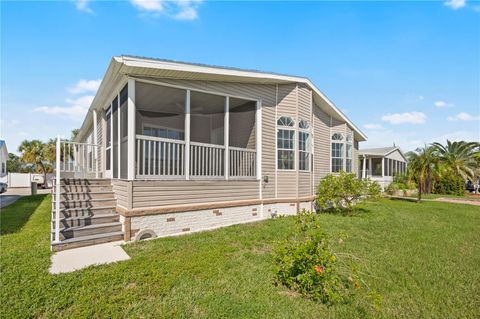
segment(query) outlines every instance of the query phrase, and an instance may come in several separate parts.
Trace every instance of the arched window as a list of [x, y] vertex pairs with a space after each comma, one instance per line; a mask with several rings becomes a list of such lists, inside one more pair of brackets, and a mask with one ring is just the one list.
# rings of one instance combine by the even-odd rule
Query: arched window
[[283, 116], [277, 119], [277, 124], [278, 128], [277, 133], [277, 169], [291, 170], [295, 169], [295, 137], [294, 120], [290, 117]]
[[334, 133], [331, 138], [332, 140], [337, 141], [342, 141], [343, 139], [343, 135], [339, 133]]
[[346, 166], [346, 172], [350, 173], [351, 171], [352, 173], [353, 159], [353, 146], [352, 141], [353, 143], [352, 134], [350, 133], [348, 133], [346, 139], [346, 162], [345, 160]]
[[298, 154], [299, 170], [308, 171], [310, 170], [311, 155], [311, 139], [309, 130], [310, 126], [309, 122], [305, 120], [299, 120], [299, 147]]
[[343, 170], [344, 168], [343, 163], [344, 165], [344, 155], [345, 151], [343, 139], [343, 135], [339, 133], [334, 133], [331, 137], [332, 141], [331, 146], [331, 168], [332, 172], [339, 172]]
[[282, 126], [293, 127], [295, 123], [294, 124], [294, 120], [290, 117], [283, 116], [279, 118], [278, 117], [277, 124], [278, 126]]

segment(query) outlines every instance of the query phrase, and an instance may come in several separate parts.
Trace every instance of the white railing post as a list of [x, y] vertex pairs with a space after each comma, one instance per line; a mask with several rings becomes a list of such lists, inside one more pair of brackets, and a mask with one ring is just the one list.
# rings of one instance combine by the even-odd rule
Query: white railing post
[[95, 170], [95, 175], [97, 179], [99, 177], [98, 160], [98, 153], [99, 155], [97, 144], [98, 146], [97, 126], [97, 114], [96, 110], [93, 110], [93, 128], [94, 126], [93, 136], [94, 140], [93, 144], [95, 144], [93, 151], [94, 160], [92, 159], [94, 163], [92, 163], [92, 168], [96, 169]]
[[135, 180], [135, 152], [136, 122], [135, 118], [136, 114], [135, 93], [135, 79], [128, 79], [128, 93], [127, 112], [128, 116], [127, 131], [127, 176], [128, 180]]
[[55, 202], [55, 242], [59, 242], [60, 241], [60, 237], [59, 233], [60, 229], [60, 169], [61, 153], [61, 149], [60, 136], [57, 136], [56, 149], [56, 169]]
[[230, 173], [229, 162], [229, 97], [227, 96], [225, 100], [225, 106], [224, 127], [224, 146], [225, 144], [224, 157], [225, 161], [224, 162], [224, 171], [225, 179], [228, 180], [229, 178]]
[[191, 110], [190, 103], [190, 90], [187, 90], [186, 93], [185, 117], [184, 129], [185, 133], [184, 135], [185, 143], [185, 150], [184, 155], [185, 153], [184, 163], [185, 179], [188, 180], [190, 179], [190, 114]]
[[[262, 178], [262, 103], [261, 101], [257, 101], [256, 106], [256, 175], [259, 180]], [[298, 142], [298, 137], [297, 140]]]

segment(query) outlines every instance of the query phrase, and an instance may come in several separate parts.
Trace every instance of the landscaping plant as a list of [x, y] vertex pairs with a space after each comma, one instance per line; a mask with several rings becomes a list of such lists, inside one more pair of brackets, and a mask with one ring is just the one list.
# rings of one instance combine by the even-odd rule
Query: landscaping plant
[[[356, 265], [352, 262], [349, 267], [342, 267], [338, 260], [338, 256], [333, 251], [333, 238], [320, 228], [318, 215], [304, 210], [295, 217], [295, 230], [292, 236], [278, 245], [274, 251], [274, 258], [276, 267], [275, 276], [277, 282], [299, 293], [303, 296], [328, 304], [334, 304], [345, 300], [352, 294], [352, 290], [361, 287], [360, 281], [356, 273]], [[343, 244], [342, 239], [336, 245]]]
[[316, 196], [316, 204], [318, 210], [329, 212], [351, 214], [355, 209], [356, 205], [360, 200], [370, 198], [370, 199], [379, 198], [381, 191], [381, 189], [378, 183], [369, 179], [358, 179], [355, 174], [351, 173], [340, 172], [339, 174], [330, 174], [321, 180], [318, 186]]

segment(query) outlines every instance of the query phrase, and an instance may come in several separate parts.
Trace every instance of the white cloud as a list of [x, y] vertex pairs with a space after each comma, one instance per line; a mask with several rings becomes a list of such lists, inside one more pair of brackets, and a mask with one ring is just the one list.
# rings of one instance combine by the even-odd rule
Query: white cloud
[[35, 108], [34, 111], [38, 112], [42, 112], [47, 114], [69, 116], [78, 119], [82, 120], [87, 112], [94, 97], [95, 96], [83, 96], [79, 98], [75, 99], [67, 99], [66, 101], [69, 106], [43, 106]]
[[435, 101], [434, 104], [436, 107], [441, 108], [451, 107], [456, 106], [452, 103], [450, 103], [440, 100], [439, 101]]
[[382, 130], [385, 128], [382, 125], [378, 124], [366, 124], [363, 126], [365, 129], [376, 130]]
[[143, 12], [156, 16], [160, 14], [164, 14], [178, 20], [194, 20], [198, 18], [198, 7], [202, 1], [200, 0], [136, 0], [130, 0], [130, 1], [134, 7]]
[[137, 9], [152, 12], [161, 12], [165, 9], [163, 4], [165, 0], [130, 0], [130, 1]]
[[418, 96], [418, 100], [424, 100], [424, 96], [420, 95]]
[[431, 142], [436, 142], [445, 143], [447, 140], [452, 141], [474, 141], [479, 139], [480, 137], [478, 132], [468, 131], [463, 130], [461, 131], [457, 131], [444, 134], [440, 136], [437, 136], [431, 139]]
[[96, 79], [98, 80], [79, 80], [75, 85], [68, 87], [67, 86], [67, 91], [73, 94], [77, 94], [89, 92], [96, 92], [98, 89], [100, 85], [101, 81], [101, 79]]
[[414, 112], [397, 113], [391, 114], [387, 114], [381, 117], [381, 120], [393, 124], [401, 124], [405, 123], [414, 124], [420, 124], [425, 123], [427, 117], [424, 113], [420, 112], [412, 111]]
[[475, 121], [480, 120], [480, 115], [477, 116], [471, 115], [465, 112], [461, 112], [453, 116], [449, 116], [448, 119], [450, 121], [458, 121], [456, 120], [465, 121]]
[[444, 5], [449, 7], [455, 10], [459, 9], [465, 6], [466, 4], [466, 0], [448, 0], [444, 2]]
[[89, 8], [89, 4], [90, 0], [75, 0], [75, 5], [77, 9], [84, 12], [91, 13], [92, 15], [93, 11]]

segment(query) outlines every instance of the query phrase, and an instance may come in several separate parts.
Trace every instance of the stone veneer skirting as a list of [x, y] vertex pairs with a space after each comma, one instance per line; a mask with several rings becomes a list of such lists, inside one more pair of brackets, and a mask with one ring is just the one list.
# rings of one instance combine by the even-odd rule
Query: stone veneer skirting
[[253, 222], [271, 218], [277, 215], [294, 215], [302, 209], [313, 210], [313, 198], [309, 197], [296, 200], [284, 202], [279, 200], [274, 201], [270, 200], [260, 201], [241, 206], [223, 205], [227, 207], [219, 207], [220, 203], [206, 207], [199, 205], [189, 210], [179, 211], [179, 208], [168, 210], [163, 207], [138, 210], [125, 210], [119, 207], [118, 211], [121, 216], [120, 220], [122, 223], [126, 241], [137, 239], [144, 234], [147, 233], [154, 237], [163, 237], [172, 236], [208, 230], [238, 224]]

